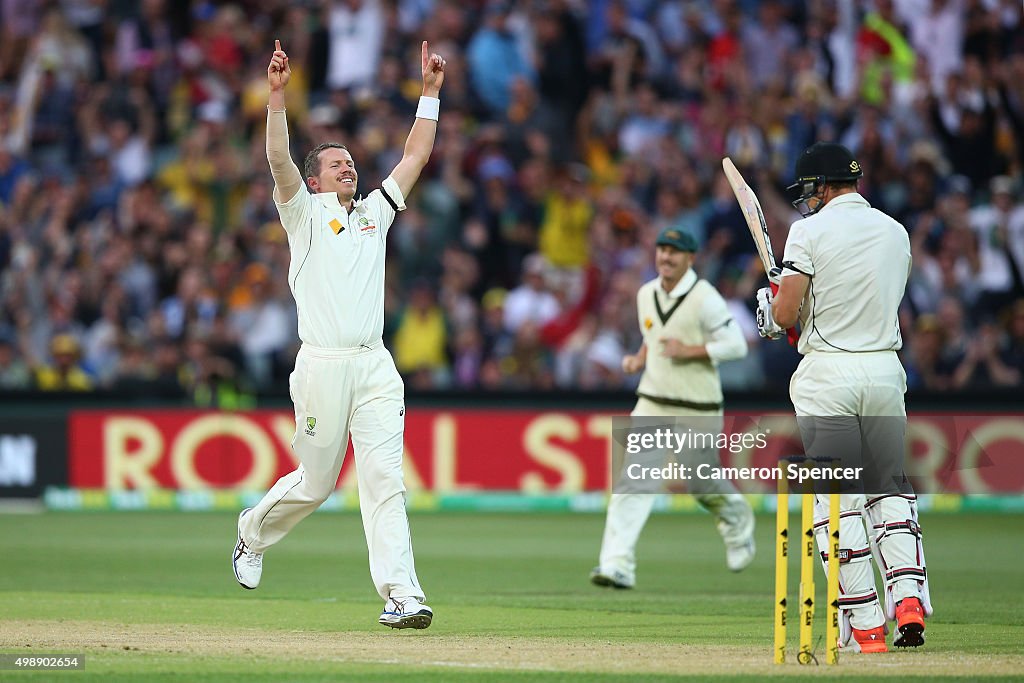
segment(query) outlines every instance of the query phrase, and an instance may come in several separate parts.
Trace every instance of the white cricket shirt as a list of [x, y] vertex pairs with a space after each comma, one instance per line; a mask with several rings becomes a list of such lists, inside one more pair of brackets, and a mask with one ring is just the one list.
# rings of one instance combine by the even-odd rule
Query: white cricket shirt
[[405, 209], [404, 198], [396, 182], [390, 177], [364, 199], [357, 200], [351, 213], [339, 203], [336, 193], [309, 194], [303, 187], [287, 203], [277, 203], [281, 221], [287, 233], [290, 250], [289, 285], [297, 306], [299, 339], [304, 343], [327, 349], [341, 349], [373, 344], [382, 340], [384, 317], [385, 238], [398, 210]]
[[858, 193], [849, 193], [833, 199], [815, 215], [793, 223], [786, 243], [783, 261], [783, 276], [802, 273], [810, 277], [808, 292], [800, 316], [802, 326], [798, 349], [801, 354], [813, 352], [868, 352], [900, 349], [902, 344], [897, 315], [905, 290], [911, 266], [909, 235], [901, 224], [873, 207]]
[[[690, 269], [680, 280], [671, 292], [664, 292], [658, 277], [641, 286], [637, 295], [638, 322], [647, 350], [646, 363], [638, 389], [638, 393], [659, 398], [705, 403], [720, 403], [723, 397], [717, 367], [717, 362], [741, 358], [748, 352], [746, 341], [728, 309], [726, 302], [714, 287]], [[705, 345], [709, 359], [674, 361], [661, 355], [661, 338], [674, 338], [687, 345]]]

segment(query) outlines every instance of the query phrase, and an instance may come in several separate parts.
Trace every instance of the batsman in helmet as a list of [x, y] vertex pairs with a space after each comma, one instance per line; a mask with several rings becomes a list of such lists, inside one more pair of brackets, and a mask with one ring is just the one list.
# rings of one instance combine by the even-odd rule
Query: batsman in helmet
[[[818, 142], [804, 151], [796, 161], [796, 182], [789, 187], [793, 204], [805, 217], [792, 224], [783, 255], [781, 283], [776, 296], [766, 287], [757, 293], [757, 318], [760, 335], [774, 340], [800, 322], [798, 350], [803, 356], [789, 386], [805, 451], [810, 456], [842, 460], [842, 466], [863, 466], [864, 477], [842, 489], [840, 532], [840, 651], [886, 652], [889, 621], [896, 621], [894, 647], [918, 647], [924, 644], [925, 618], [932, 611], [915, 496], [903, 471], [906, 374], [896, 353], [903, 344], [897, 316], [912, 265], [908, 233], [900, 223], [870, 205], [856, 190], [864, 171], [847, 147], [829, 142]], [[828, 495], [816, 496], [815, 534], [823, 562], [828, 563]], [[884, 612], [880, 603], [871, 566], [873, 556], [885, 585]]]

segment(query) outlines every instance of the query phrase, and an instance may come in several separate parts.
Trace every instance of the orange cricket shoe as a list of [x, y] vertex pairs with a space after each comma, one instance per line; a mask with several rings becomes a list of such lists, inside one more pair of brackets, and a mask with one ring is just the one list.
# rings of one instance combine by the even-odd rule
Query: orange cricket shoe
[[875, 628], [866, 630], [852, 629], [853, 638], [859, 647], [859, 651], [866, 654], [875, 653], [883, 653], [888, 651], [884, 626], [880, 626]]
[[924, 644], [924, 635], [925, 625], [923, 608], [919, 599], [911, 597], [901, 600], [896, 606], [896, 615], [898, 635], [894, 642], [894, 647], [918, 647]]

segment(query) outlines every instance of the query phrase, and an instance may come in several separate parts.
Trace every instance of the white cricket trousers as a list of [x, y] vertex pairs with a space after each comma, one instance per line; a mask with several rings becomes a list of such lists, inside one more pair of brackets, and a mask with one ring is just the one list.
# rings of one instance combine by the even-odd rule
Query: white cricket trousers
[[[891, 351], [860, 353], [833, 353], [813, 352], [805, 355], [791, 380], [790, 392], [806, 454], [814, 456], [838, 457], [844, 466], [864, 466], [863, 490], [843, 493], [840, 497], [840, 545], [848, 554], [848, 560], [840, 566], [840, 606], [844, 620], [857, 629], [871, 629], [886, 623], [877, 595], [871, 560], [876, 528], [866, 523], [865, 498], [882, 494], [893, 495], [901, 492], [905, 439], [906, 415], [904, 399], [906, 375], [896, 353]], [[882, 552], [899, 567], [916, 565], [917, 541], [910, 533], [882, 540]], [[828, 495], [817, 495], [815, 516], [816, 539], [823, 556], [829, 552], [827, 522], [829, 514]], [[904, 503], [902, 507], [884, 508], [892, 519], [877, 521], [883, 530], [887, 521], [907, 526], [908, 519], [917, 518], [904, 499], [896, 494], [895, 499]], [[917, 580], [890, 581], [899, 598], [921, 595]]]
[[[651, 513], [657, 495], [652, 493], [612, 493], [609, 502], [599, 558], [599, 565], [604, 572], [621, 572], [630, 583], [635, 582], [636, 564], [636, 547], [641, 533]], [[753, 533], [754, 517], [749, 504], [730, 481], [725, 479], [691, 480], [689, 492], [694, 495], [698, 502], [714, 516], [718, 531], [727, 545], [742, 542]], [[696, 418], [691, 428], [697, 431], [719, 433], [723, 424], [722, 414], [664, 405], [640, 398], [631, 414], [637, 417]], [[716, 467], [721, 466], [717, 449], [688, 449], [677, 458], [680, 463], [694, 468], [703, 463]], [[651, 453], [656, 458], [648, 463], [653, 466], [662, 466], [670, 460], [665, 453]], [[627, 483], [621, 479], [614, 484], [617, 490], [629, 489]]]
[[291, 445], [301, 464], [296, 470], [282, 477], [243, 520], [242, 536], [253, 551], [262, 552], [282, 539], [296, 524], [319, 507], [336, 487], [350, 435], [353, 444], [361, 514], [368, 548], [371, 577], [380, 597], [413, 597], [423, 602], [425, 598], [416, 575], [406, 507], [402, 467], [404, 423], [404, 384], [387, 349], [380, 343], [351, 349], [323, 349], [302, 344], [288, 385], [295, 410], [296, 432]]

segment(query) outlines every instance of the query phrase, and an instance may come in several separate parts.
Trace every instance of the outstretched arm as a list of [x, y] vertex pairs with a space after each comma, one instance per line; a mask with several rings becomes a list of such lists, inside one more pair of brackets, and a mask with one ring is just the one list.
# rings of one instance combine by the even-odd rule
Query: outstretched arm
[[402, 159], [391, 173], [391, 177], [396, 181], [403, 196], [407, 196], [416, 182], [431, 153], [437, 128], [437, 112], [439, 92], [444, 79], [444, 69], [446, 62], [437, 54], [428, 55], [428, 42], [423, 40], [421, 47], [421, 60], [423, 83], [422, 96], [416, 118], [406, 142]]
[[266, 153], [275, 182], [275, 201], [286, 203], [293, 198], [302, 187], [303, 181], [300, 172], [290, 156], [287, 123], [285, 109], [285, 88], [290, 78], [291, 73], [287, 55], [281, 48], [280, 40], [275, 40], [275, 51], [268, 67], [268, 81], [270, 89], [268, 107]]

